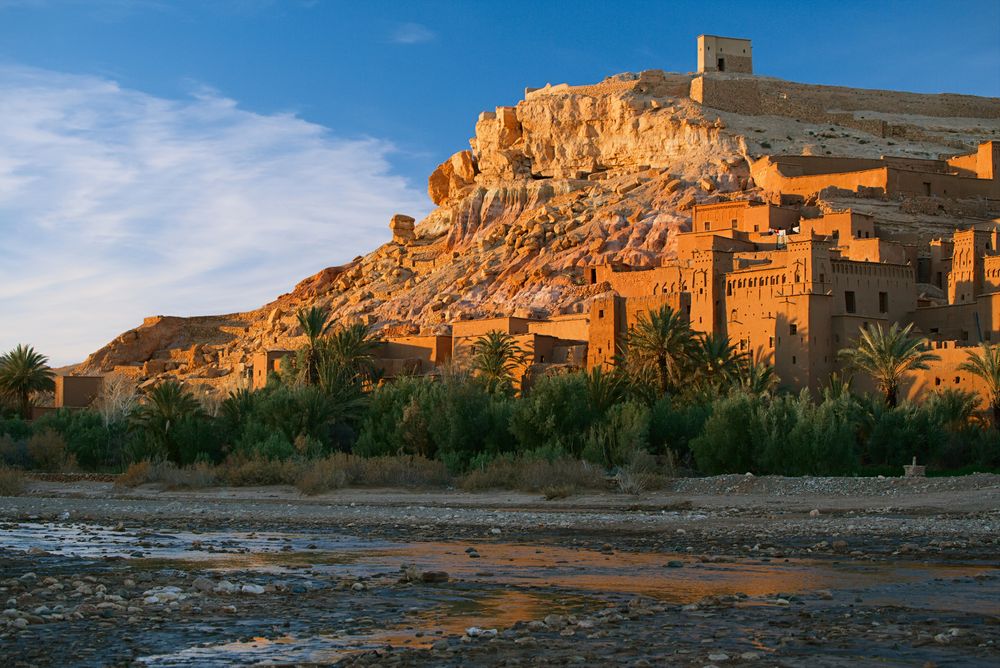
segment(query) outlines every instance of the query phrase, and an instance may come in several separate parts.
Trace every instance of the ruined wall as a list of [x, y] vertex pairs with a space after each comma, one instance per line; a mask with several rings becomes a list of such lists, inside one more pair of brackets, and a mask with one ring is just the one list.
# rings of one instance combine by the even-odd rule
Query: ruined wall
[[691, 98], [708, 107], [748, 115], [772, 115], [793, 118], [812, 123], [832, 123], [854, 128], [882, 137], [891, 136], [892, 129], [886, 121], [875, 118], [864, 118], [862, 112], [940, 117], [987, 118], [1000, 118], [1000, 99], [952, 94], [925, 94], [804, 84], [768, 78], [727, 76], [723, 74], [705, 74], [692, 80], [690, 92]]

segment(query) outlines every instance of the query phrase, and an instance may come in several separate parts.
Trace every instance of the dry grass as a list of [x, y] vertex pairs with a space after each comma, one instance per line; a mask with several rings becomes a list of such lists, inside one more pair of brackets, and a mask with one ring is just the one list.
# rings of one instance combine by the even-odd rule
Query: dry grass
[[51, 430], [48, 430], [35, 434], [28, 439], [26, 446], [28, 456], [36, 470], [52, 473], [75, 469], [75, 458], [67, 449], [65, 441], [61, 435]]
[[544, 459], [508, 458], [496, 458], [483, 468], [472, 471], [464, 476], [461, 481], [461, 487], [468, 491], [475, 491], [493, 489], [518, 489], [530, 492], [543, 492], [547, 498], [563, 498], [581, 490], [590, 489], [600, 490], [606, 487], [605, 477], [600, 469], [586, 462], [572, 459], [562, 459], [550, 461]]
[[541, 490], [543, 495], [546, 500], [555, 500], [567, 498], [576, 492], [576, 489], [572, 485], [564, 484], [562, 485], [554, 485], [546, 487]]
[[317, 461], [312, 466], [305, 470], [296, 482], [296, 486], [302, 494], [311, 496], [346, 487], [348, 479], [347, 474], [331, 457]]
[[321, 460], [314, 461], [303, 473], [296, 484], [302, 494], [312, 495], [349, 486], [374, 487], [396, 487], [419, 488], [446, 486], [452, 481], [443, 462], [412, 456], [389, 456], [366, 458], [344, 453], [338, 453]]
[[20, 495], [24, 489], [24, 476], [20, 471], [1, 465], [0, 466], [0, 496], [8, 497]]
[[160, 483], [167, 489], [198, 489], [212, 486], [217, 483], [215, 467], [205, 464], [197, 464], [191, 467], [179, 468], [170, 462], [156, 462], [142, 461], [129, 466], [127, 470], [117, 478], [115, 486], [121, 488], [133, 488], [146, 483]]
[[632, 456], [628, 464], [620, 469], [615, 477], [615, 485], [621, 493], [637, 495], [647, 491], [664, 488], [671, 478], [676, 477], [676, 464], [672, 451], [667, 451], [667, 455], [659, 459], [644, 451], [636, 451]]
[[137, 487], [149, 481], [150, 471], [153, 465], [148, 461], [141, 461], [132, 464], [118, 477], [115, 483], [115, 487], [120, 488], [132, 488]]
[[216, 467], [216, 476], [219, 484], [238, 487], [246, 486], [295, 485], [301, 475], [313, 465], [313, 461], [255, 459], [231, 459]]

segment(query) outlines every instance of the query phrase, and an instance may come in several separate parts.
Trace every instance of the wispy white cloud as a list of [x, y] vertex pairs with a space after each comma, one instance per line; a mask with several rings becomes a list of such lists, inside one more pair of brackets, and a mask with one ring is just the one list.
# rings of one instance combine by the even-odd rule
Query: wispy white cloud
[[430, 208], [425, 194], [392, 172], [387, 156], [394, 150], [390, 143], [374, 138], [346, 139], [291, 114], [262, 115], [243, 110], [233, 101], [207, 90], [183, 101], [164, 99], [121, 87], [111, 80], [15, 67], [0, 68], [0, 352], [19, 342], [30, 342], [61, 364], [79, 360], [121, 331], [139, 324], [143, 315], [217, 313], [257, 307], [290, 288], [296, 281], [326, 266], [343, 262], [389, 239], [388, 219], [396, 211], [422, 216]]
[[418, 23], [404, 23], [397, 26], [393, 31], [390, 37], [390, 41], [397, 44], [409, 45], [423, 43], [431, 41], [436, 38], [436, 34], [426, 26]]

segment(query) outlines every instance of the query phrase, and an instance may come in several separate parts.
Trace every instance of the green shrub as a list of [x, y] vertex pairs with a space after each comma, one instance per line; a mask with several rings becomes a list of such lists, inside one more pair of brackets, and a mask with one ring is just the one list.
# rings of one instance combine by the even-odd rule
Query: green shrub
[[50, 430], [59, 433], [65, 441], [68, 449], [83, 469], [92, 470], [121, 466], [125, 459], [128, 440], [127, 425], [123, 422], [105, 424], [100, 414], [91, 410], [77, 410], [62, 409], [45, 415], [36, 422], [34, 428], [36, 432], [40, 430]]
[[438, 458], [444, 461], [450, 471], [459, 472], [466, 470], [473, 458], [482, 453], [493, 455], [513, 451], [514, 443], [508, 427], [514, 399], [490, 394], [484, 385], [464, 378], [450, 378], [439, 383], [439, 389], [428, 396], [421, 409], [427, 417], [428, 432], [436, 447]]
[[589, 429], [598, 416], [592, 409], [587, 389], [587, 377], [582, 372], [541, 377], [528, 395], [515, 402], [511, 411], [510, 431], [523, 451], [550, 447], [560, 449], [578, 457], [583, 450]]
[[763, 398], [745, 393], [734, 393], [713, 402], [711, 416], [706, 420], [703, 432], [689, 443], [699, 470], [708, 474], [752, 471], [755, 463], [755, 447], [765, 439], [766, 431], [760, 415]]
[[702, 401], [683, 403], [668, 395], [657, 399], [651, 407], [649, 433], [649, 443], [650, 451], [657, 454], [673, 452], [679, 457], [685, 457], [690, 451], [690, 442], [702, 432], [706, 421], [711, 413], [711, 403]]
[[648, 450], [649, 440], [650, 410], [645, 404], [631, 400], [624, 403], [612, 406], [604, 418], [589, 429], [583, 453], [583, 459], [603, 466], [609, 469], [621, 466], [631, 460], [636, 452]]
[[241, 454], [254, 458], [266, 460], [282, 460], [289, 459], [296, 455], [296, 449], [294, 445], [288, 441], [285, 435], [281, 433], [271, 433], [262, 440], [252, 444], [245, 444], [241, 450]]
[[6, 435], [10, 437], [14, 440], [23, 440], [29, 438], [32, 432], [32, 426], [27, 422], [18, 416], [6, 418], [0, 417], [0, 436]]
[[707, 420], [702, 434], [692, 440], [691, 447], [699, 469], [709, 474], [736, 473], [751, 471], [766, 474], [799, 475], [830, 475], [854, 472], [858, 465], [856, 446], [858, 433], [861, 427], [857, 407], [852, 397], [845, 395], [814, 404], [806, 390], [798, 395], [778, 395], [772, 398], [738, 392], [712, 402], [712, 414]]
[[185, 417], [179, 420], [173, 430], [173, 437], [178, 445], [177, 449], [180, 458], [179, 465], [188, 465], [201, 461], [217, 462], [222, 458], [222, 446], [224, 438], [224, 431], [220, 421], [198, 415]]
[[761, 405], [761, 415], [763, 419], [764, 437], [757, 445], [755, 470], [762, 473], [789, 475], [834, 475], [856, 471], [858, 462], [855, 450], [858, 427], [853, 399], [848, 395], [814, 404], [805, 390], [799, 395], [780, 395]]
[[441, 390], [438, 384], [428, 378], [403, 378], [396, 382], [386, 384], [372, 391], [367, 412], [360, 426], [358, 439], [354, 449], [356, 453], [368, 456], [389, 455], [406, 453], [429, 457], [434, 456], [436, 447], [429, 431], [429, 417], [426, 411], [436, 403], [433, 395]]
[[894, 408], [889, 408], [876, 404], [867, 418], [868, 437], [864, 444], [862, 455], [863, 461], [867, 466], [883, 466], [900, 467], [911, 462], [914, 455], [920, 463], [935, 463], [948, 438], [948, 433], [935, 414], [923, 407], [908, 403], [904, 403]]

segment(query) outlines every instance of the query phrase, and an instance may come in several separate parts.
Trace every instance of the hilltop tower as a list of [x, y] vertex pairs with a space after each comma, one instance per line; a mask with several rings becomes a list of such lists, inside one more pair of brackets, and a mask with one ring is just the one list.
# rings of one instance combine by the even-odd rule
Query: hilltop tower
[[710, 35], [699, 35], [697, 39], [698, 51], [698, 73], [713, 72], [731, 72], [753, 74], [752, 59], [752, 48], [750, 39], [733, 38]]

